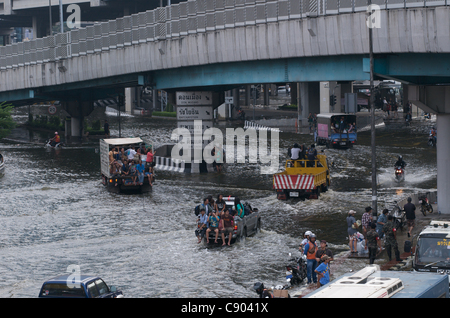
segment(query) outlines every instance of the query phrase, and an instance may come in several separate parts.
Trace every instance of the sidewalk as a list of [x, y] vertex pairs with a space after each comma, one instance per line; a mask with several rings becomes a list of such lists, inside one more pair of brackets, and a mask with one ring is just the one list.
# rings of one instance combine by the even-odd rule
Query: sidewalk
[[[422, 231], [422, 229], [426, 226], [433, 220], [450, 220], [450, 214], [439, 214], [437, 208], [437, 204], [432, 204], [434, 212], [425, 216], [424, 217], [420, 210], [420, 206], [416, 205], [416, 214], [415, 226], [413, 229], [410, 237], [407, 236], [408, 230], [406, 224], [403, 229], [397, 232], [397, 238], [398, 246], [400, 253], [400, 258], [404, 260], [402, 262], [398, 262], [394, 259], [389, 262], [387, 260], [387, 255], [384, 250], [379, 256], [386, 259], [386, 263], [381, 266], [381, 270], [396, 270], [404, 268], [411, 266], [412, 256], [414, 252], [414, 248], [417, 242], [416, 238], [413, 237], [417, 235]], [[412, 249], [411, 253], [404, 253], [404, 243], [408, 240], [412, 242]], [[392, 257], [394, 258], [394, 252], [392, 252]]]

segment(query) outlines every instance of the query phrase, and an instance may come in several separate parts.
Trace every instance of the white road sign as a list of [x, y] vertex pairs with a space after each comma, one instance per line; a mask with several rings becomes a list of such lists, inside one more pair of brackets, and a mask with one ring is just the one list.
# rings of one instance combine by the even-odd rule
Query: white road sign
[[187, 106], [212, 105], [212, 92], [206, 92], [208, 91], [204, 92], [177, 92], [176, 95], [176, 102], [177, 106]]
[[199, 106], [189, 107], [177, 106], [177, 119], [180, 120], [213, 120], [213, 107], [211, 106]]

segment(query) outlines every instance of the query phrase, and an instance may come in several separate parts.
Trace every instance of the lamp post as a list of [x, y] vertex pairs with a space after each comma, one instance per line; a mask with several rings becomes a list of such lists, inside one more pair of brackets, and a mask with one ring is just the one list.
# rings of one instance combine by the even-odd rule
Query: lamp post
[[[369, 25], [369, 43], [370, 65], [370, 88], [371, 122], [371, 133], [372, 169], [372, 216], [376, 221], [377, 215], [377, 178], [376, 151], [376, 142], [375, 119], [374, 91], [374, 64], [373, 41], [373, 28], [374, 26], [373, 21], [370, 21], [368, 27]], [[369, 19], [372, 19], [371, 15], [372, 7], [372, 0], [368, 1], [370, 12]]]
[[64, 33], [63, 15], [63, 7], [62, 0], [59, 0], [59, 7], [60, 23], [60, 32], [63, 33]]

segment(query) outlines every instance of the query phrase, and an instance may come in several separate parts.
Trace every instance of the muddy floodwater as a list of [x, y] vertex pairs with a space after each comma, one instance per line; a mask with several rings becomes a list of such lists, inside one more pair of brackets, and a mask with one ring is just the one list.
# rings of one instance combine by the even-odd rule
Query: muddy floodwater
[[[117, 286], [128, 297], [254, 297], [253, 284], [258, 281], [271, 286], [285, 283], [285, 266], [290, 253], [296, 253], [303, 231], [312, 230], [319, 240], [325, 239], [338, 260], [331, 266], [332, 278], [351, 270], [357, 270], [368, 264], [367, 260], [347, 259], [346, 218], [349, 209], [357, 210], [356, 218], [360, 219], [365, 207], [371, 204], [371, 160], [370, 131], [359, 133], [357, 146], [348, 150], [326, 150], [327, 157], [333, 164], [331, 170], [332, 183], [329, 191], [321, 195], [319, 200], [295, 201], [278, 201], [272, 187], [272, 175], [261, 175], [259, 164], [229, 164], [223, 174], [179, 174], [161, 171], [157, 173], [157, 181], [152, 192], [144, 195], [120, 195], [108, 193], [103, 187], [100, 177], [100, 158], [95, 144], [57, 151], [34, 145], [0, 144], [0, 149], [7, 162], [4, 175], [0, 177], [0, 297], [36, 297], [43, 282], [47, 279], [66, 272], [68, 265], [79, 264], [82, 274], [100, 275], [108, 284]], [[436, 149], [427, 146], [428, 132], [434, 121], [416, 120], [409, 129], [388, 130], [381, 125], [377, 130], [378, 197], [379, 211], [394, 200], [404, 198], [407, 194], [436, 188]], [[194, 232], [196, 221], [194, 209], [207, 195], [236, 195], [260, 209], [262, 216], [262, 232], [230, 247], [208, 247], [198, 244]], [[140, 137], [150, 141], [156, 146], [170, 142], [170, 135], [177, 121], [128, 116], [122, 118], [122, 137]], [[280, 133], [280, 169], [284, 164], [288, 147], [295, 142], [308, 145], [313, 142], [313, 136], [290, 133]], [[406, 179], [402, 184], [394, 181], [394, 163], [400, 153], [407, 163]], [[103, 113], [98, 119], [109, 118], [112, 135], [118, 135], [117, 117]], [[27, 140], [31, 134], [25, 129], [16, 129], [10, 137]], [[18, 109], [14, 117], [20, 122], [26, 120], [26, 111]], [[42, 141], [50, 134], [34, 132], [31, 137]]]

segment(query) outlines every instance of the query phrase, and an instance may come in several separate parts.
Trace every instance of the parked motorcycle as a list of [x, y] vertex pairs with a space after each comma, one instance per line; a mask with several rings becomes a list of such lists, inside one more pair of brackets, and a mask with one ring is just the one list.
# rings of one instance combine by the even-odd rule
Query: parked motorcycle
[[396, 166], [398, 167], [395, 167], [395, 180], [398, 182], [404, 181], [405, 177], [405, 173], [404, 169], [400, 166]]
[[[286, 279], [288, 283], [292, 286], [301, 284], [303, 281], [307, 276], [306, 256], [302, 254], [301, 256], [294, 258], [289, 260], [290, 264], [286, 266]], [[291, 252], [288, 256], [292, 256]]]
[[290, 298], [290, 296], [287, 290], [288, 289], [288, 285], [283, 286], [279, 285], [275, 287], [269, 288], [271, 289], [265, 288], [264, 283], [258, 282], [254, 284], [253, 288], [255, 291], [259, 296], [259, 298]]
[[430, 204], [428, 199], [426, 196], [422, 196], [420, 197], [419, 198], [419, 202], [421, 211], [424, 216], [426, 216], [427, 213], [433, 213], [433, 208], [431, 204]]
[[396, 230], [400, 230], [399, 229], [403, 230], [403, 226], [406, 225], [406, 212], [398, 205], [397, 201], [394, 201], [394, 206], [392, 210], [391, 209], [391, 214], [393, 217]]

